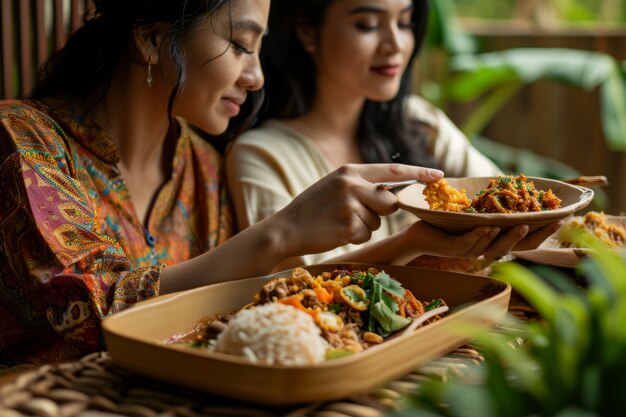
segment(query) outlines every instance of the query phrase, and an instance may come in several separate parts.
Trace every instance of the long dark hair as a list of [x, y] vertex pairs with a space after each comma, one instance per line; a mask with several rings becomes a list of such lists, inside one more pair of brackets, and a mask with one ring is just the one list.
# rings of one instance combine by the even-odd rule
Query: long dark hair
[[[265, 89], [266, 103], [257, 124], [266, 119], [273, 118], [283, 119], [301, 116], [310, 110], [316, 97], [315, 65], [310, 55], [302, 46], [296, 33], [298, 26], [303, 22], [320, 30], [330, 3], [335, 0], [272, 0], [269, 22], [269, 32], [264, 40], [261, 52], [261, 59], [266, 77]], [[406, 70], [402, 77], [398, 95], [388, 102], [376, 102], [367, 100], [361, 114], [357, 131], [359, 147], [365, 162], [395, 162], [435, 167], [434, 159], [426, 150], [428, 131], [419, 123], [409, 121], [405, 113], [405, 102], [411, 88], [411, 76], [414, 59], [423, 43], [428, 16], [428, 0], [413, 0], [414, 4], [412, 19], [415, 47]]]
[[[182, 40], [201, 22], [208, 18], [223, 7], [230, 6], [230, 0], [94, 0], [95, 10], [86, 12], [84, 24], [67, 41], [64, 47], [46, 61], [40, 70], [38, 82], [30, 97], [36, 99], [59, 95], [68, 95], [83, 101], [83, 105], [88, 105], [86, 111], [102, 100], [111, 82], [114, 70], [122, 58], [133, 56], [130, 48], [134, 28], [157, 23], [168, 23], [169, 53], [178, 74], [176, 82], [169, 96], [168, 113], [170, 120], [170, 130], [175, 126], [172, 109], [177, 94], [187, 77], [185, 65], [184, 52], [181, 47]], [[234, 136], [246, 127], [246, 122], [259, 106], [260, 99], [258, 94], [252, 93], [237, 120], [231, 123], [225, 135]]]

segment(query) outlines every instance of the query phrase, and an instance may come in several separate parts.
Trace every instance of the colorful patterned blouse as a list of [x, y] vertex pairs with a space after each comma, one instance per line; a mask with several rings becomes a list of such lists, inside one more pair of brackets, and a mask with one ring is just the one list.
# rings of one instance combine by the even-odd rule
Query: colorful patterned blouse
[[44, 362], [66, 358], [103, 348], [100, 320], [106, 316], [122, 310], [139, 301], [158, 295], [160, 273], [163, 267], [189, 259], [217, 246], [233, 234], [233, 219], [226, 193], [220, 182], [221, 157], [210, 144], [198, 137], [183, 121], [173, 161], [173, 173], [158, 193], [146, 229], [136, 216], [128, 189], [116, 166], [120, 157], [118, 149], [107, 133], [65, 102], [47, 100], [43, 101], [0, 101], [0, 367], [23, 362]]

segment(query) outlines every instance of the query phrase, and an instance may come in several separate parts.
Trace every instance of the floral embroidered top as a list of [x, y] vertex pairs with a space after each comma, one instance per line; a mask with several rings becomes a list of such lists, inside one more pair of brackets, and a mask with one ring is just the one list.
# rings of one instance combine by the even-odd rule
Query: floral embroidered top
[[67, 358], [103, 348], [100, 319], [159, 293], [159, 279], [162, 268], [197, 256], [220, 244], [234, 233], [233, 218], [225, 189], [221, 185], [221, 157], [211, 145], [196, 135], [182, 120], [172, 166], [172, 175], [159, 191], [145, 227], [137, 218], [127, 187], [116, 166], [120, 157], [118, 149], [107, 133], [66, 103], [58, 100], [34, 101], [0, 101], [0, 367], [26, 362], [45, 362]]

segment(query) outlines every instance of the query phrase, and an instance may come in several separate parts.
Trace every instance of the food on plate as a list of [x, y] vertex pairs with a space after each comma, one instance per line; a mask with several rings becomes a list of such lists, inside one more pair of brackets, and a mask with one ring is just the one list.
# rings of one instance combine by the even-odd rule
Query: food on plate
[[170, 340], [169, 343], [191, 343], [198, 347], [206, 347], [212, 351], [242, 356], [253, 362], [272, 365], [308, 365], [358, 352], [383, 342], [391, 337], [440, 319], [449, 308], [442, 299], [420, 301], [398, 281], [384, 272], [371, 268], [366, 271], [354, 270], [336, 270], [313, 276], [304, 268], [295, 268], [289, 275], [273, 279], [262, 286], [250, 304], [234, 314], [224, 313], [206, 320], [192, 335]]
[[447, 180], [444, 177], [438, 180], [429, 184], [424, 188], [423, 193], [429, 205], [430, 209], [437, 210], [458, 212], [467, 210], [471, 206], [471, 202], [467, 197], [465, 189], [458, 190], [448, 184]]
[[237, 313], [229, 322], [219, 334], [213, 347], [213, 351], [245, 357], [255, 363], [291, 365], [306, 365], [324, 362], [327, 343], [321, 336], [321, 331], [309, 314], [281, 303], [267, 303], [256, 308], [243, 310]]
[[586, 230], [612, 248], [619, 249], [623, 248], [626, 244], [626, 230], [619, 224], [610, 223], [607, 219], [606, 215], [602, 212], [591, 211], [582, 216], [575, 216], [569, 219], [559, 232], [558, 239], [560, 246], [565, 248], [574, 247], [575, 245], [569, 238], [572, 229]]
[[507, 213], [536, 212], [561, 208], [561, 201], [550, 189], [546, 191], [536, 189], [533, 182], [527, 178], [523, 173], [516, 177], [512, 175], [499, 177], [492, 179], [484, 190], [479, 191], [471, 201], [467, 198], [465, 189], [457, 190], [449, 185], [445, 179], [441, 179], [428, 185], [424, 188], [423, 193], [431, 209], [438, 210], [473, 213]]

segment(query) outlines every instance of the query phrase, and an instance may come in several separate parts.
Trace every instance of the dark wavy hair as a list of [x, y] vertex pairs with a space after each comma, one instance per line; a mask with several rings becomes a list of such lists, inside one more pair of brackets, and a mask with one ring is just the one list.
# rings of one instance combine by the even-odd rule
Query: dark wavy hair
[[[310, 55], [302, 46], [297, 35], [298, 25], [305, 23], [320, 30], [330, 3], [335, 0], [272, 0], [269, 22], [269, 32], [263, 42], [261, 58], [266, 80], [265, 87], [266, 103], [260, 117], [255, 124], [259, 124], [266, 119], [273, 118], [283, 119], [301, 116], [310, 110], [316, 97], [315, 65]], [[409, 121], [405, 113], [405, 102], [411, 88], [411, 76], [414, 60], [424, 40], [429, 8], [427, 0], [413, 0], [414, 6], [412, 18], [415, 47], [406, 70], [402, 77], [399, 93], [392, 100], [385, 102], [366, 101], [360, 117], [357, 135], [361, 153], [365, 162], [395, 162], [435, 167], [436, 163], [426, 149], [429, 130], [420, 123]]]
[[[173, 104], [177, 94], [187, 77], [184, 55], [181, 45], [183, 39], [201, 23], [223, 7], [230, 7], [230, 0], [94, 0], [95, 10], [88, 10], [85, 16], [83, 26], [70, 36], [63, 48], [49, 58], [40, 69], [39, 80], [30, 97], [36, 99], [59, 95], [68, 95], [82, 101], [88, 111], [103, 99], [110, 84], [114, 70], [122, 59], [133, 59], [131, 47], [133, 30], [140, 26], [159, 23], [168, 23], [169, 54], [178, 73], [176, 83], [169, 96], [168, 109], [171, 131], [175, 125], [172, 110]], [[261, 95], [252, 93], [238, 117], [232, 121], [225, 136], [235, 136], [244, 129], [260, 105]]]

